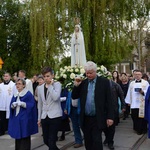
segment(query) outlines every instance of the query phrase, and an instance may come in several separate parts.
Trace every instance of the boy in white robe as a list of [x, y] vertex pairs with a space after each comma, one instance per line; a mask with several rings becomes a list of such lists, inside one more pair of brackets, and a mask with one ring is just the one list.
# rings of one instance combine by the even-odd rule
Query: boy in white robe
[[3, 79], [4, 80], [0, 85], [0, 135], [6, 134], [5, 133], [6, 130], [7, 132], [8, 125], [8, 121], [10, 113], [9, 109], [11, 98], [12, 100], [13, 93], [13, 89], [15, 84], [12, 80], [11, 82], [11, 77], [10, 73], [6, 72], [5, 74], [4, 72]]
[[20, 70], [18, 73], [18, 77], [24, 79], [26, 82], [26, 86], [27, 90], [29, 90], [33, 95], [33, 88], [32, 81], [30, 79], [26, 78], [26, 74], [25, 70]]

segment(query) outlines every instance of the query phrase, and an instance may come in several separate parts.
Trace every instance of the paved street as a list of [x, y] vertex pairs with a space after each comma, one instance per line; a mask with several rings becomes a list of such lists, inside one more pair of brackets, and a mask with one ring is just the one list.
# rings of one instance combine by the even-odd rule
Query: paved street
[[[115, 141], [114, 146], [115, 146], [115, 150], [149, 150], [150, 148], [150, 139], [147, 138], [147, 135], [138, 135], [132, 131], [132, 123], [131, 118], [126, 119], [128, 120], [120, 120], [120, 124], [116, 127]], [[57, 143], [58, 147], [62, 150], [73, 150], [76, 148], [73, 148], [74, 138], [73, 132], [66, 134], [66, 140], [64, 141], [58, 141]], [[43, 142], [41, 134], [41, 129], [40, 129], [38, 134], [32, 136], [32, 150], [48, 150], [47, 146], [44, 145]], [[6, 134], [7, 135], [1, 136], [0, 137], [0, 150], [14, 150], [14, 139], [10, 138], [10, 136]], [[76, 149], [79, 150], [85, 150], [84, 145], [83, 147]], [[107, 146], [104, 146], [104, 150], [108, 150]], [[103, 134], [103, 138], [104, 140], [104, 136]], [[69, 148], [65, 148], [68, 147], [69, 145]]]

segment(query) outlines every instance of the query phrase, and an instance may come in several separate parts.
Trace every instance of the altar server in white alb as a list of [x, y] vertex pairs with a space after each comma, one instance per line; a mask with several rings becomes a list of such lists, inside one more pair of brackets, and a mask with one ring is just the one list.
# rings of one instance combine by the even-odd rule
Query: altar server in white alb
[[130, 83], [126, 98], [125, 97], [125, 102], [128, 104], [130, 104], [131, 110], [131, 115], [133, 122], [133, 130], [135, 130], [139, 136], [140, 135], [143, 134], [147, 132], [147, 122], [144, 118], [145, 97], [147, 90], [149, 86], [149, 83], [146, 81], [142, 79], [142, 72], [140, 70], [136, 70], [134, 73], [135, 77], [135, 80]]
[[84, 66], [86, 62], [86, 57], [85, 50], [84, 39], [83, 34], [81, 30], [80, 25], [75, 25], [75, 29], [71, 39], [71, 66], [76, 66], [74, 65], [80, 66]]
[[5, 72], [3, 76], [3, 81], [0, 85], [0, 135], [4, 135], [5, 133], [6, 130], [7, 132], [8, 125], [8, 121], [10, 113], [10, 109], [9, 108], [12, 96], [13, 96], [13, 89], [15, 85], [15, 84], [12, 80], [11, 82], [11, 77], [10, 73], [6, 72]]
[[27, 90], [29, 90], [33, 95], [33, 88], [32, 81], [30, 79], [26, 78], [26, 71], [24, 70], [20, 70], [18, 73], [18, 77], [24, 79], [26, 82], [26, 86]]

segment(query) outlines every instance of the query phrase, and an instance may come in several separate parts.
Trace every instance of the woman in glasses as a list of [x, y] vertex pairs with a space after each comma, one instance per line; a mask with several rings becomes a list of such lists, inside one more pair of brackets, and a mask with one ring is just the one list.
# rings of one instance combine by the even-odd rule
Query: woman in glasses
[[16, 88], [18, 92], [13, 97], [10, 104], [10, 116], [9, 121], [8, 132], [11, 137], [15, 139], [15, 150], [30, 150], [31, 148], [31, 136], [32, 134], [36, 134], [38, 132], [37, 117], [37, 113], [36, 106], [35, 102], [34, 97], [31, 93], [31, 92], [27, 90], [26, 86], [26, 82], [24, 79], [18, 78], [16, 81]]

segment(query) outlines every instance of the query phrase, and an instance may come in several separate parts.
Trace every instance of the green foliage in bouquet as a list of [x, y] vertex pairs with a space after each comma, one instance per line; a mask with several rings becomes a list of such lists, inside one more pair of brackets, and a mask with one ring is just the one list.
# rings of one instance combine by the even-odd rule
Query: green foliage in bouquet
[[[62, 88], [68, 88], [69, 91], [71, 91], [74, 85], [74, 81], [76, 76], [80, 76], [82, 79], [83, 81], [86, 77], [83, 75], [85, 74], [85, 70], [84, 70], [83, 66], [76, 66], [72, 67], [70, 66], [66, 66], [62, 68], [61, 68], [57, 71], [56, 72], [55, 76], [55, 80], [57, 80], [61, 82], [62, 84]], [[102, 65], [103, 66], [97, 67], [97, 75], [100, 76], [104, 77], [109, 78], [111, 77], [110, 73], [106, 70], [108, 69]]]
[[56, 72], [55, 77], [55, 79], [61, 82], [62, 84], [62, 88], [69, 88], [67, 89], [71, 91], [74, 85], [74, 81], [75, 77], [79, 75], [83, 78], [85, 77], [83, 76], [85, 72], [84, 68], [81, 66], [73, 66], [75, 67], [68, 66], [63, 67], [65, 68], [61, 68]]

